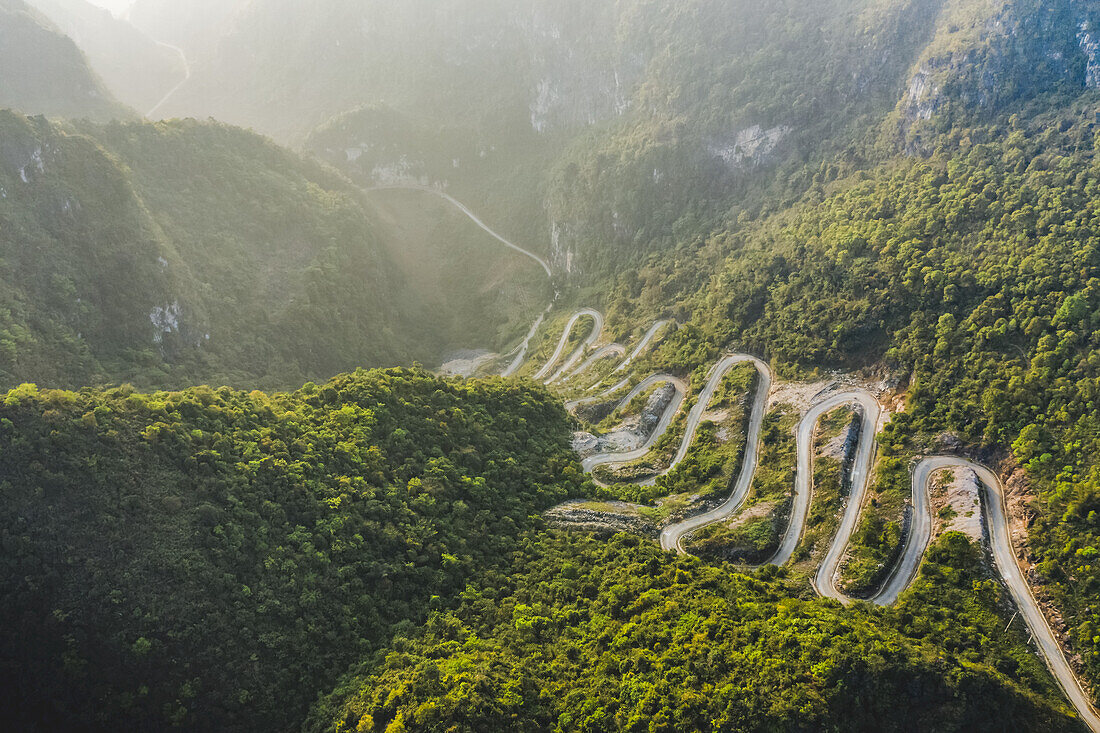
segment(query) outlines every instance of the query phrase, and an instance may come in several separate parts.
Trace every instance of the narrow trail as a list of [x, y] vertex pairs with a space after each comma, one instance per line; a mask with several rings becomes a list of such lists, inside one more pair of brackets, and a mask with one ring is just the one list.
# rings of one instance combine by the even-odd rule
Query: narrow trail
[[[932, 527], [929, 492], [931, 478], [938, 470], [966, 468], [975, 471], [982, 485], [982, 507], [996, 569], [1024, 619], [1043, 660], [1084, 723], [1095, 733], [1100, 733], [1100, 719], [1025, 578], [1011, 543], [1004, 489], [998, 477], [986, 467], [956, 456], [933, 456], [920, 461], [912, 474], [912, 521], [902, 553], [891, 574], [870, 602], [882, 606], [892, 605], [915, 578], [931, 539]], [[885, 417], [875, 396], [860, 389], [834, 394], [811, 404], [796, 428], [797, 462], [791, 516], [778, 551], [767, 564], [785, 565], [793, 558], [803, 534], [813, 493], [814, 442], [818, 421], [831, 410], [850, 404], [858, 406], [861, 414], [860, 440], [851, 464], [850, 489], [841, 522], [812, 581], [818, 595], [845, 603], [853, 602], [837, 588], [840, 567], [864, 506], [875, 455], [875, 440]], [[728, 499], [719, 507], [664, 528], [659, 538], [662, 549], [687, 554], [682, 541], [693, 532], [735, 515], [747, 500], [758, 461], [761, 429], [773, 381], [769, 366], [753, 356], [731, 353], [716, 363], [688, 418], [681, 444], [668, 472], [686, 457], [706, 409], [723, 377], [735, 364], [751, 362], [760, 374], [750, 418], [744, 459]], [[616, 410], [650, 387], [665, 381], [676, 386], [678, 395], [645, 445], [635, 451], [592, 455], [581, 462], [586, 473], [599, 465], [624, 463], [643, 458], [669, 426], [685, 400], [689, 387], [672, 375], [658, 373], [644, 380], [617, 404]], [[598, 401], [629, 383], [629, 377], [600, 395], [569, 402], [567, 407]], [[553, 358], [544, 371], [548, 371], [560, 356], [572, 327], [583, 311], [572, 318]]]
[[[425, 192], [443, 199], [458, 209], [482, 230], [507, 247], [537, 262], [549, 279], [553, 280], [553, 272], [549, 264], [545, 259], [505, 238], [490, 227], [468, 207], [453, 197], [436, 187], [415, 185], [400, 185], [396, 184], [363, 188], [365, 192], [392, 190], [407, 190]], [[501, 375], [505, 377], [513, 376], [522, 366], [526, 359], [531, 341], [557, 301], [559, 293], [555, 293], [553, 300], [539, 316], [524, 339], [515, 351], [516, 355], [514, 359]], [[158, 106], [162, 105], [167, 100], [167, 96]], [[172, 95], [177, 89], [173, 89], [168, 96]], [[191, 71], [188, 66], [188, 78]]]
[[182, 62], [184, 70], [184, 78], [167, 92], [158, 103], [145, 114], [145, 118], [153, 118], [156, 114], [167, 102], [173, 96], [190, 80], [192, 73], [190, 64], [183, 50], [176, 46], [160, 41], [155, 41], [158, 45], [173, 51], [177, 53]]
[[532, 252], [510, 241], [492, 229], [470, 209], [462, 203], [445, 192], [435, 187], [409, 184], [405, 185], [383, 185], [364, 188], [365, 191], [403, 190], [421, 191], [432, 194], [449, 202], [463, 213], [480, 228], [495, 239], [509, 248], [524, 255], [538, 263], [545, 272], [548, 278], [553, 278], [553, 272], [549, 264], [546, 260]]

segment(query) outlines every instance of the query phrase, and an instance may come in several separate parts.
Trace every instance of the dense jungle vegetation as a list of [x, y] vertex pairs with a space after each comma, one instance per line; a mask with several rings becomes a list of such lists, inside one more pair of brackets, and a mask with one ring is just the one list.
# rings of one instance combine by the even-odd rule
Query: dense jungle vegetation
[[1018, 634], [1005, 634], [996, 606], [1001, 588], [983, 576], [977, 552], [961, 535], [947, 536], [932, 552], [910, 603], [886, 612], [793, 597], [780, 572], [771, 578], [740, 575], [726, 567], [662, 553], [655, 545], [622, 534], [608, 541], [574, 536], [543, 534], [527, 537], [511, 560], [507, 575], [490, 577], [463, 590], [455, 607], [433, 613], [422, 630], [400, 639], [346, 681], [314, 710], [305, 730], [320, 731], [645, 731], [686, 733], [715, 730], [1002, 731], [1006, 719], [1019, 730], [1076, 730], [1058, 704], [1043, 701], [1054, 690]]
[[[950, 430], [988, 459], [1010, 450], [1039, 490], [1031, 545], [1038, 571], [1061, 608], [1074, 614], [1073, 638], [1094, 679], [1100, 679], [1100, 653], [1092, 598], [1100, 582], [1100, 568], [1089, 561], [1100, 530], [1094, 524], [1100, 493], [1095, 414], [1100, 316], [1100, 166], [1090, 105], [1080, 104], [1058, 113], [1006, 119], [1003, 124], [953, 130], [931, 157], [899, 160], [834, 182], [824, 170], [806, 201], [793, 209], [714, 237], [699, 247], [679, 253], [676, 265], [659, 264], [621, 277], [612, 310], [620, 312], [681, 287], [686, 294], [700, 289], [698, 262], [711, 257], [725, 263], [694, 300], [694, 323], [677, 333], [657, 356], [666, 368], [685, 370], [728, 345], [765, 355], [791, 375], [827, 367], [860, 368], [880, 361], [909, 384], [908, 405], [886, 433], [879, 473], [901, 470], [881, 488], [908, 493], [907, 458]], [[865, 516], [854, 553], [870, 553], [869, 573], [893, 554], [901, 540], [900, 513], [884, 518], [872, 511]]]
[[466, 383], [440, 380], [421, 371], [359, 372], [290, 393], [237, 392], [224, 388], [142, 394], [125, 387], [105, 391], [40, 391], [26, 384], [0, 400], [0, 634], [0, 706], [11, 729], [282, 730], [294, 729], [317, 694], [327, 693], [347, 666], [374, 653], [396, 632], [408, 634], [444, 599], [462, 591], [472, 574], [500, 563], [539, 511], [579, 491], [580, 476], [569, 448], [565, 412], [547, 393], [513, 382]]
[[[276, 0], [192, 4], [219, 22], [202, 23], [165, 0], [138, 0], [133, 15], [202, 62], [168, 111], [255, 125], [325, 161], [316, 162], [221, 122], [89, 122], [24, 116], [127, 118], [70, 42], [15, 0], [0, 0], [0, 102], [22, 112], [0, 112], [0, 387], [0, 469], [0, 703], [20, 730], [408, 731], [1077, 730], [1070, 710], [1030, 646], [982, 548], [953, 533], [935, 541], [912, 588], [889, 610], [812, 599], [801, 566], [742, 574], [724, 558], [763, 559], [776, 544], [790, 491], [795, 413], [772, 412], [748, 524], [713, 526], [695, 536], [704, 559], [677, 558], [634, 536], [580, 537], [545, 531], [538, 513], [569, 496], [641, 500], [723, 493], [741, 460], [749, 370], [735, 373], [715, 406], [730, 410], [724, 424], [705, 427], [687, 461], [653, 487], [621, 484], [600, 492], [582, 477], [559, 398], [525, 380], [446, 381], [415, 368], [332, 375], [362, 367], [415, 362], [473, 335], [505, 351], [549, 295], [540, 273], [490, 257], [467, 220], [356, 187], [398, 182], [446, 185], [503, 232], [551, 259], [560, 306], [532, 344], [530, 374], [554, 348], [567, 307], [600, 306], [610, 334], [636, 333], [658, 317], [682, 322], [639, 366], [674, 373], [697, 388], [720, 352], [734, 347], [769, 359], [782, 378], [864, 370], [906, 397], [882, 435], [872, 494], [844, 572], [849, 592], [872, 592], [902, 544], [910, 459], [944, 447], [1020, 471], [1030, 523], [1027, 551], [1039, 592], [1061, 612], [1087, 682], [1100, 688], [1100, 179], [1100, 5], [1068, 0], [897, 0], [617, 2], [471, 0], [455, 3], [326, 1], [315, 11]], [[800, 561], [820, 547], [844, 492], [839, 464], [819, 463], [821, 492]], [[683, 417], [658, 445], [658, 458], [674, 452]], [[418, 273], [404, 265], [449, 250]]]

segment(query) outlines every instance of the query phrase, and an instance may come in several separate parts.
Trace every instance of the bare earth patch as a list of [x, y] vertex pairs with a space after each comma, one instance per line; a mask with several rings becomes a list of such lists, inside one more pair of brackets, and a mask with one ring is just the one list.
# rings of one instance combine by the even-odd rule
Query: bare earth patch
[[439, 370], [444, 376], [455, 376], [467, 378], [474, 376], [481, 367], [499, 357], [499, 355], [483, 349], [481, 350], [464, 350], [448, 355]]
[[564, 503], [546, 511], [544, 515], [551, 526], [576, 530], [604, 533], [628, 532], [649, 537], [657, 536], [657, 527], [642, 515], [643, 507], [625, 502], [614, 501], [604, 502], [578, 500]]
[[980, 502], [980, 482], [974, 471], [966, 468], [941, 471], [933, 481], [932, 502], [932, 511], [935, 518], [934, 529], [935, 534], [952, 531], [961, 532], [977, 543], [981, 543], [983, 536], [983, 515]]

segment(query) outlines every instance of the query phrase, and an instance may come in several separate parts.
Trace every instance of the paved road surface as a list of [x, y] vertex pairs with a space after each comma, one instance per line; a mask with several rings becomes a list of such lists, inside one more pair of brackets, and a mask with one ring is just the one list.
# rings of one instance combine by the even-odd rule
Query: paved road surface
[[[593, 309], [583, 309], [572, 315], [565, 328], [554, 353], [543, 368], [535, 375], [534, 380], [545, 380], [545, 384], [550, 384], [559, 379], [576, 365], [584, 355], [599, 339], [602, 335], [604, 327], [604, 318], [602, 313]], [[553, 375], [546, 379], [546, 374], [550, 372], [557, 363], [567, 345], [569, 337], [577, 322], [585, 315], [594, 318], [594, 326], [589, 334]]]
[[635, 360], [643, 353], [653, 340], [658, 332], [663, 326], [674, 323], [672, 320], [659, 320], [653, 324], [633, 351], [615, 370], [615, 373], [622, 372]]
[[686, 455], [702, 417], [722, 379], [729, 370], [738, 364], [748, 362], [754, 364], [758, 371], [759, 377], [749, 423], [743, 464], [730, 497], [719, 507], [709, 512], [695, 516], [668, 527], [661, 533], [660, 540], [662, 548], [668, 551], [674, 550], [683, 554], [682, 538], [691, 532], [732, 514], [743, 504], [748, 495], [757, 462], [761, 429], [771, 388], [771, 373], [766, 364], [751, 356], [737, 354], [726, 357], [715, 366], [708, 382], [691, 413], [680, 448], [672, 465], [679, 463]]
[[799, 424], [797, 447], [796, 497], [801, 500], [798, 537], [791, 541], [790, 532], [775, 560], [776, 564], [785, 564], [792, 557], [804, 527], [812, 494], [814, 440], [817, 422], [830, 411], [846, 404], [858, 404], [861, 414], [861, 424], [859, 444], [853, 457], [849, 484], [850, 488], [845, 511], [840, 526], [814, 579], [814, 588], [820, 595], [842, 601], [846, 600], [837, 588], [836, 583], [840, 565], [859, 520], [870, 478], [875, 451], [875, 441], [882, 412], [878, 401], [868, 392], [860, 390], [835, 395], [814, 406]]
[[583, 469], [588, 472], [600, 465], [627, 463], [644, 457], [665, 432], [682, 406], [687, 392], [687, 385], [681, 380], [671, 375], [659, 374], [650, 377], [640, 383], [618, 403], [616, 410], [628, 404], [636, 397], [657, 384], [666, 383], [671, 384], [676, 390], [676, 395], [666, 408], [658, 424], [645, 444], [637, 449], [627, 452], [614, 452], [598, 454], [584, 459], [582, 463]]
[[[983, 486], [983, 508], [996, 566], [1035, 640], [1039, 653], [1085, 724], [1095, 733], [1100, 733], [1100, 718], [1071, 666], [1024, 577], [1011, 544], [1003, 487], [996, 475], [986, 467], [951, 455], [923, 459], [913, 473], [913, 518], [907, 543], [893, 574], [871, 602], [890, 606], [913, 580], [929, 544], [932, 523], [928, 493], [932, 473], [946, 468], [968, 468], [975, 471]], [[810, 408], [797, 429], [798, 460], [794, 503], [787, 535], [772, 562], [782, 565], [790, 560], [802, 534], [812, 495], [813, 440], [817, 422], [826, 413], [844, 404], [859, 404], [863, 421], [859, 445], [853, 459], [851, 489], [842, 522], [813, 581], [817, 593], [846, 603], [850, 600], [835, 587], [838, 569], [862, 511], [874, 455], [874, 443], [882, 411], [873, 396], [861, 389], [834, 395]], [[719, 508], [667, 527], [660, 536], [662, 549], [684, 553], [682, 540], [690, 532], [733, 515], [747, 498], [759, 452], [759, 435], [772, 378], [767, 366], [748, 356], [740, 359], [753, 361], [761, 373], [749, 429], [744, 463], [729, 499]], [[714, 389], [701, 394], [685, 434], [680, 453], [691, 440]], [[707, 387], [715, 386], [735, 357], [726, 357], [713, 371]]]
[[577, 378], [599, 361], [610, 356], [623, 357], [626, 353], [625, 347], [617, 343], [614, 343], [604, 346], [599, 349], [575, 370], [564, 377], [565, 381]]

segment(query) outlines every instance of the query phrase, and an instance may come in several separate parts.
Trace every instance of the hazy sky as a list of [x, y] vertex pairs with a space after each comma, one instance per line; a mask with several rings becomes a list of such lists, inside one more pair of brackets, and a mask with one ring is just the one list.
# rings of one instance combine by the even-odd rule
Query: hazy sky
[[133, 0], [87, 0], [92, 4], [109, 9], [110, 10], [117, 15], [119, 15], [133, 4]]

